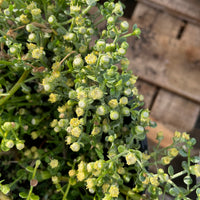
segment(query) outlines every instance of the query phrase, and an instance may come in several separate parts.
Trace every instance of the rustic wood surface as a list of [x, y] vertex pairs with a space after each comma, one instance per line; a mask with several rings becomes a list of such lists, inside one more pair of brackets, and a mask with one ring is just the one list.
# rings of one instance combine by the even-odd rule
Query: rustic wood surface
[[200, 103], [200, 79], [199, 81], [200, 73], [200, 27], [191, 24], [187, 24], [184, 31], [181, 36], [179, 34], [180, 30], [183, 26], [183, 22], [178, 19], [160, 11], [149, 7], [139, 2], [129, 23], [136, 23], [142, 30], [142, 34], [141, 39], [130, 38], [128, 40], [130, 47], [128, 51], [128, 57], [133, 64], [129, 68], [142, 79], [148, 82], [171, 91], [194, 101]]
[[152, 149], [157, 143], [158, 142], [156, 138], [157, 137], [157, 133], [161, 131], [163, 132], [164, 139], [162, 141], [160, 145], [160, 147], [166, 147], [170, 145], [171, 143], [172, 145], [173, 140], [174, 132], [169, 129], [168, 126], [167, 126], [159, 121], [152, 117], [151, 116], [151, 120], [156, 122], [157, 124], [158, 125], [154, 128], [149, 127], [148, 130], [147, 137], [149, 145], [149, 150], [152, 151]]
[[158, 8], [173, 15], [178, 18], [185, 20], [191, 23], [196, 23], [194, 24], [200, 25], [200, 1], [198, 0], [139, 0], [137, 1], [142, 2], [152, 7]]
[[199, 104], [193, 102], [181, 97], [181, 96], [172, 93], [161, 89], [158, 94], [153, 105], [151, 112], [151, 116], [157, 120], [158, 120], [167, 126], [170, 130], [174, 131], [178, 130], [179, 131], [191, 131], [195, 125], [197, 119], [199, 114], [200, 108]]
[[147, 108], [151, 109], [151, 106], [153, 102], [152, 102], [154, 98], [154, 94], [155, 96], [157, 92], [157, 88], [154, 86], [143, 81], [139, 79], [138, 81], [137, 79], [136, 86], [138, 89], [140, 95], [141, 93], [144, 97], [144, 107]]

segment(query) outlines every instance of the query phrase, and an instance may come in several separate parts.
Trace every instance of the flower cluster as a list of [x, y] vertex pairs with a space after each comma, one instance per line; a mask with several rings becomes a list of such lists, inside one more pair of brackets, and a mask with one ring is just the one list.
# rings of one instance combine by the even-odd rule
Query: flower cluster
[[[199, 176], [199, 167], [200, 157], [191, 157], [191, 150], [196, 141], [186, 133], [175, 132], [172, 145], [163, 149], [155, 148], [155, 152], [149, 153], [145, 147], [147, 131], [146, 127], [156, 125], [149, 119], [149, 110], [143, 108], [143, 96], [139, 94], [135, 85], [137, 77], [128, 70], [129, 62], [126, 53], [129, 46], [126, 39], [131, 36], [140, 37], [140, 30], [135, 24], [131, 29], [128, 22], [122, 18], [124, 5], [120, 2], [112, 0], [101, 3], [97, 0], [65, 0], [53, 1], [5, 0], [0, 2], [0, 120], [0, 137], [1, 161], [0, 166], [1, 172], [0, 190], [3, 198], [22, 199], [32, 200], [45, 199], [101, 199], [105, 200], [126, 199], [140, 199], [147, 198], [142, 194], [147, 190], [148, 199], [158, 199], [161, 194], [169, 193], [174, 196], [185, 197], [195, 190], [199, 197], [199, 184], [191, 186], [191, 175]], [[168, 169], [168, 174], [160, 169], [155, 173], [148, 171], [148, 166], [168, 165], [178, 155], [188, 158], [188, 162], [183, 162], [183, 171], [175, 174], [172, 165]], [[186, 186], [184, 190], [175, 185], [172, 179], [185, 174], [184, 181]], [[164, 138], [160, 131], [157, 137], [159, 143]], [[105, 24], [104, 28], [100, 31], [100, 23]]]

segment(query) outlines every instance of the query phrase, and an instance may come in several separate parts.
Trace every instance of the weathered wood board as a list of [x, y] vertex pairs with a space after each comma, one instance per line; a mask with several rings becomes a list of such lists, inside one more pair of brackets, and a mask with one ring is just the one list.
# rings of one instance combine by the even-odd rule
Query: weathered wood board
[[187, 98], [200, 103], [200, 31], [200, 27], [191, 24], [187, 24], [182, 35], [178, 37], [179, 32], [183, 25], [182, 21], [163, 12], [139, 3], [136, 7], [130, 23], [137, 23], [142, 30], [142, 34], [141, 39], [131, 38], [128, 40], [130, 47], [128, 51], [128, 57], [131, 63], [130, 69], [143, 80], [176, 93]]
[[176, 17], [198, 25], [200, 25], [200, 1], [198, 0], [139, 0], [137, 1], [142, 2], [152, 7], [158, 8], [175, 16]]
[[173, 131], [191, 131], [194, 127], [199, 114], [200, 108], [199, 104], [193, 102], [180, 96], [167, 91], [161, 89], [158, 94], [153, 105], [151, 112], [151, 116], [156, 120], [163, 123], [167, 128]]
[[137, 79], [136, 86], [138, 89], [140, 95], [141, 93], [144, 97], [144, 107], [147, 108], [151, 109], [151, 106], [153, 102], [152, 102], [154, 98], [154, 96], [157, 92], [157, 88], [154, 86], [150, 84], [146, 83], [143, 81], [142, 81], [139, 79], [138, 81]]

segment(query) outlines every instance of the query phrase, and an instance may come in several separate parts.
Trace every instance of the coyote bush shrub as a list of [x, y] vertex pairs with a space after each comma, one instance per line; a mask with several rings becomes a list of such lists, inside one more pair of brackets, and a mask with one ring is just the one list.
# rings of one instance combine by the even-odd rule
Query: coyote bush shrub
[[[191, 150], [196, 141], [187, 134], [176, 132], [174, 137], [173, 144], [163, 149], [159, 149], [159, 144], [163, 137], [160, 132], [157, 137], [158, 145], [151, 154], [143, 147], [147, 132], [146, 127], [156, 125], [149, 119], [149, 110], [142, 108], [144, 98], [139, 94], [135, 84], [137, 77], [128, 70], [129, 61], [125, 55], [129, 46], [126, 39], [131, 36], [139, 37], [140, 30], [135, 24], [132, 28], [127, 21], [122, 20], [124, 5], [120, 2], [108, 1], [100, 5], [97, 0], [37, 0], [33, 1], [25, 0], [1, 0], [0, 21], [0, 139], [1, 158], [0, 167], [1, 174], [0, 189], [1, 199], [51, 200], [96, 199], [111, 200], [122, 199], [157, 199], [162, 195], [169, 193], [177, 199], [189, 199], [188, 194], [195, 191], [200, 200], [199, 182], [192, 185], [192, 175], [200, 176], [200, 157], [191, 157]], [[181, 172], [175, 173], [171, 164], [168, 169], [168, 173], [158, 166], [170, 164], [171, 160], [179, 154], [188, 159], [182, 163], [183, 168]], [[185, 188], [178, 187], [173, 181], [179, 175], [184, 175]], [[147, 167], [153, 165], [157, 168], [157, 173], [150, 172]], [[98, 25], [103, 22], [107, 24], [105, 30], [100, 30]], [[90, 12], [92, 7], [96, 12]]]

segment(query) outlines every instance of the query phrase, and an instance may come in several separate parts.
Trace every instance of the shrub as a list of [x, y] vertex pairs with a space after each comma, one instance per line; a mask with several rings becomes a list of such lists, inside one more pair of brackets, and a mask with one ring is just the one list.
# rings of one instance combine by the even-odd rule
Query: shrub
[[[118, 199], [156, 199], [160, 196], [169, 193], [177, 199], [188, 199], [188, 194], [196, 190], [199, 199], [200, 192], [198, 183], [191, 186], [192, 180], [191, 175], [200, 176], [199, 157], [191, 157], [191, 150], [196, 141], [185, 133], [175, 132], [173, 145], [159, 150], [159, 144], [163, 137], [159, 132], [157, 137], [158, 145], [151, 154], [144, 147], [147, 132], [146, 127], [156, 125], [149, 119], [149, 110], [142, 108], [143, 102], [143, 96], [139, 95], [135, 84], [137, 77], [128, 70], [129, 62], [125, 54], [128, 48], [127, 37], [140, 35], [140, 30], [135, 24], [130, 31], [128, 22], [121, 20], [124, 4], [110, 0], [101, 5], [95, 0], [59, 0], [55, 1], [45, 0], [26, 1], [17, 0], [13, 1], [1, 0], [0, 25], [0, 39], [1, 45], [0, 58], [0, 113], [1, 161], [0, 165], [1, 171], [0, 191], [3, 199], [16, 199], [23, 198], [27, 200], [48, 199], [101, 199], [105, 200]], [[171, 160], [179, 154], [187, 158], [187, 162], [182, 163], [183, 168], [181, 172], [175, 173], [171, 164], [168, 169], [168, 173], [158, 166], [170, 164]], [[172, 180], [183, 174], [186, 188], [178, 187]], [[157, 173], [150, 172], [147, 167], [153, 165], [157, 168]], [[99, 24], [106, 21], [106, 28], [100, 32]], [[90, 12], [92, 7], [96, 8], [95, 12]]]

